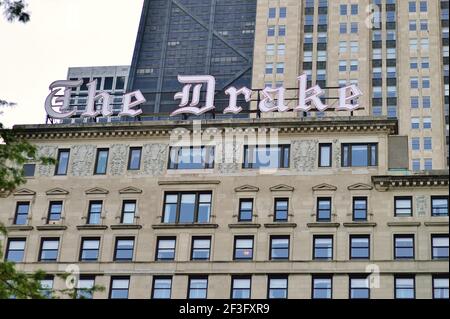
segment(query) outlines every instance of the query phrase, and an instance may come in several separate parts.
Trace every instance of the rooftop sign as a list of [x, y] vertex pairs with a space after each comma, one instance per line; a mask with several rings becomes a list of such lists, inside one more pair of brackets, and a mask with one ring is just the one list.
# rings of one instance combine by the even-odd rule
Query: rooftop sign
[[[178, 75], [178, 81], [184, 85], [181, 92], [175, 93], [174, 100], [180, 99], [179, 108], [169, 115], [173, 116], [183, 114], [189, 114], [200, 115], [215, 109], [214, 98], [216, 82], [214, 77], [209, 75], [195, 76], [184, 76]], [[262, 98], [258, 105], [260, 112], [285, 112], [291, 110], [302, 112], [310, 111], [315, 108], [319, 111], [325, 111], [330, 107], [319, 99], [325, 94], [318, 84], [307, 89], [307, 76], [304, 74], [298, 77], [299, 86], [298, 99], [298, 105], [292, 108], [285, 104], [285, 88], [266, 88], [262, 90]], [[56, 119], [70, 118], [75, 115], [76, 110], [68, 108], [73, 87], [77, 88], [83, 84], [83, 80], [60, 80], [50, 84], [50, 93], [45, 100], [45, 108], [49, 117]], [[87, 83], [88, 92], [86, 108], [80, 117], [93, 118], [101, 115], [107, 117], [113, 114], [111, 105], [112, 97], [107, 91], [97, 91], [97, 79]], [[353, 111], [362, 107], [358, 103], [358, 98], [363, 95], [359, 88], [353, 84], [339, 89], [339, 103], [335, 110], [342, 111]], [[143, 113], [140, 106], [147, 101], [140, 90], [124, 94], [122, 107], [119, 116], [135, 117]], [[224, 109], [224, 113], [238, 114], [242, 111], [242, 107], [238, 105], [238, 98], [241, 94], [246, 101], [250, 102], [253, 91], [246, 87], [239, 88], [229, 87], [224, 93], [229, 96], [229, 105]], [[200, 95], [204, 85], [205, 98], [204, 105], [200, 105]], [[64, 94], [60, 94], [62, 89]]]

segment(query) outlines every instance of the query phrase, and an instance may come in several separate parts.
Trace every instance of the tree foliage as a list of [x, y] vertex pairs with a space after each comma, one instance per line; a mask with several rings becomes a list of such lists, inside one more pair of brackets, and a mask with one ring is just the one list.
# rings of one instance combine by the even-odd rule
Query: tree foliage
[[9, 22], [19, 21], [23, 23], [27, 23], [30, 19], [30, 15], [28, 11], [26, 11], [27, 3], [23, 0], [0, 0], [0, 7], [3, 7], [3, 11], [6, 18]]

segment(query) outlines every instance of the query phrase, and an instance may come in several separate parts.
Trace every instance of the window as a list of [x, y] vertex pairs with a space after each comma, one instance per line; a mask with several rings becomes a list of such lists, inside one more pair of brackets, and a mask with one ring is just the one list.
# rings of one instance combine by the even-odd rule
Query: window
[[100, 240], [100, 238], [82, 238], [80, 254], [80, 261], [97, 261], [99, 256]]
[[410, 88], [415, 89], [417, 89], [419, 86], [419, 82], [417, 77], [411, 77], [410, 80]]
[[333, 237], [329, 236], [315, 235], [313, 238], [314, 245], [313, 250], [313, 259], [319, 259], [332, 260], [333, 258]]
[[417, 97], [411, 97], [410, 102], [411, 108], [415, 108], [414, 109], [419, 107], [419, 98]]
[[286, 7], [280, 7], [279, 10], [279, 18], [286, 18], [287, 14], [287, 10]]
[[279, 74], [283, 74], [284, 72], [284, 63], [277, 63], [276, 66], [276, 73]]
[[152, 299], [171, 299], [171, 297], [172, 277], [167, 277], [163, 276], [159, 277], [154, 276], [153, 279]]
[[420, 159], [413, 159], [412, 162], [412, 170], [415, 171], [420, 171], [421, 167], [421, 164]]
[[422, 87], [425, 88], [430, 88], [430, 78], [428, 77], [423, 77], [422, 80]]
[[340, 41], [339, 44], [339, 53], [343, 53], [347, 52], [348, 45], [346, 41]]
[[104, 84], [104, 85], [103, 89], [106, 90], [112, 90], [113, 86], [113, 82], [114, 78], [112, 77], [105, 77]]
[[58, 221], [62, 218], [61, 217], [63, 202], [61, 201], [51, 201], [49, 205], [49, 208], [47, 221], [48, 223], [52, 221]]
[[159, 237], [157, 240], [156, 258], [154, 259], [159, 260], [175, 260], [176, 237]]
[[111, 277], [110, 292], [110, 299], [128, 299], [130, 277], [128, 276], [126, 277]]
[[207, 297], [208, 282], [208, 278], [206, 277], [190, 277], [189, 280], [188, 295], [188, 299], [206, 299]]
[[354, 278], [350, 278], [350, 299], [370, 299], [369, 277], [352, 277]]
[[448, 234], [440, 234], [436, 235], [432, 235], [431, 237], [432, 247], [432, 258], [433, 260], [440, 259], [445, 259], [445, 260], [449, 258], [449, 238]]
[[423, 108], [430, 108], [431, 106], [431, 100], [430, 96], [423, 96], [422, 99], [422, 104]]
[[163, 218], [163, 223], [178, 223], [182, 224], [187, 223], [191, 224], [194, 223], [208, 223], [210, 219], [212, 192], [207, 192], [185, 193], [184, 192], [174, 193], [170, 192], [165, 194], [165, 202]]
[[411, 129], [420, 129], [420, 119], [418, 118], [411, 118]]
[[191, 260], [209, 260], [210, 258], [211, 244], [211, 237], [193, 237], [192, 239], [191, 256]]
[[135, 219], [136, 207], [136, 201], [134, 200], [125, 200], [122, 205], [121, 222], [123, 224], [133, 224]]
[[141, 157], [142, 149], [141, 147], [131, 147], [129, 151], [128, 170], [139, 170], [140, 168]]
[[321, 143], [323, 144], [319, 144], [319, 167], [331, 167], [332, 165], [332, 144], [330, 143]]
[[282, 37], [286, 36], [286, 26], [284, 25], [279, 25], [278, 28], [278, 36]]
[[276, 16], [276, 8], [269, 8], [268, 15], [269, 18], [275, 18]]
[[36, 174], [35, 173], [36, 164], [32, 163], [27, 163], [29, 164], [24, 164], [23, 167], [24, 176], [27, 177], [32, 177]]
[[414, 299], [415, 297], [415, 279], [414, 277], [410, 277], [396, 276], [395, 279], [395, 299]]
[[417, 29], [417, 25], [416, 20], [410, 20], [409, 23], [409, 31], [416, 31]]
[[266, 63], [265, 70], [265, 74], [270, 75], [274, 74], [273, 73], [273, 63]]
[[345, 21], [344, 23], [340, 23], [339, 26], [339, 30], [340, 34], [346, 34], [347, 32], [347, 24]]
[[350, 71], [357, 71], [358, 69], [358, 60], [351, 60], [350, 67]]
[[351, 33], [358, 33], [358, 24], [357, 22], [353, 22], [349, 25], [351, 26], [350, 31], [351, 29]]
[[278, 44], [277, 49], [277, 54], [280, 56], [285, 55], [285, 44]]
[[46, 299], [50, 299], [52, 298], [52, 294], [54, 281], [54, 277], [52, 276], [46, 276], [45, 278], [39, 281], [39, 291], [42, 296]]
[[108, 149], [98, 149], [97, 151], [95, 165], [95, 169], [94, 174], [101, 175], [102, 175], [106, 174], [107, 168], [108, 157], [109, 151]]
[[427, 12], [428, 10], [428, 8], [427, 1], [420, 1], [420, 12]]
[[237, 236], [234, 240], [234, 252], [233, 259], [236, 260], [252, 260], [253, 258], [253, 238], [252, 236], [246, 237]]
[[414, 1], [409, 1], [409, 12], [411, 13], [415, 13], [416, 11], [416, 2]]
[[429, 40], [428, 38], [424, 38], [420, 40], [420, 44], [422, 52], [423, 51], [428, 51], [429, 49]]
[[30, 204], [29, 202], [18, 202], [16, 206], [16, 208], [14, 222], [15, 225], [27, 225], [28, 223], [28, 219]]
[[133, 257], [134, 245], [134, 238], [130, 237], [120, 237], [116, 239], [115, 252], [114, 257], [114, 261], [132, 261]]
[[342, 16], [346, 16], [347, 14], [347, 5], [345, 4], [341, 4], [340, 7], [340, 15]]
[[231, 299], [250, 299], [251, 297], [251, 277], [245, 276], [233, 276], [232, 279], [231, 295]]
[[411, 58], [410, 61], [410, 69], [418, 69], [418, 59], [416, 58]]
[[359, 43], [356, 41], [351, 41], [350, 44], [350, 49], [351, 53], [358, 53], [359, 49]]
[[274, 36], [275, 36], [275, 26], [268, 26], [267, 32], [267, 36], [271, 37]]
[[339, 72], [345, 72], [347, 69], [347, 61], [343, 60], [344, 61], [339, 61]]
[[370, 236], [368, 235], [350, 235], [350, 259], [370, 259]]
[[358, 4], [352, 4], [351, 7], [351, 15], [358, 15]]
[[8, 240], [8, 244], [5, 257], [6, 256], [5, 260], [9, 262], [11, 262], [18, 263], [23, 262], [25, 249], [26, 239], [24, 238], [11, 238]]
[[96, 224], [94, 225], [100, 224], [101, 220], [102, 205], [102, 201], [90, 201], [89, 204], [89, 208], [87, 220], [87, 224]]
[[247, 169], [276, 168], [288, 168], [290, 160], [290, 145], [264, 146], [255, 145], [257, 146], [244, 145], [244, 159], [243, 168]]
[[353, 200], [353, 220], [356, 221], [363, 221], [367, 220], [368, 211], [367, 202], [367, 197], [354, 197]]
[[243, 222], [251, 222], [253, 218], [253, 199], [240, 199], [239, 210], [238, 221]]
[[55, 175], [67, 175], [67, 171], [68, 167], [70, 150], [66, 149], [60, 149], [59, 151], [58, 149], [57, 162], [55, 171]]
[[39, 261], [48, 262], [56, 261], [58, 257], [59, 243], [59, 238], [42, 238], [41, 240], [41, 244], [39, 257]]
[[116, 84], [115, 89], [118, 90], [123, 90], [125, 87], [125, 77], [123, 76], [118, 76], [116, 79]]
[[420, 30], [423, 31], [428, 31], [428, 21], [426, 20], [420, 20]]
[[267, 44], [266, 47], [266, 55], [271, 56], [273, 56], [275, 53], [275, 45], [273, 44]]
[[433, 169], [433, 160], [428, 158], [425, 158], [424, 161], [424, 170], [429, 171]]
[[289, 259], [289, 236], [271, 236], [270, 241], [270, 259], [273, 260], [285, 260]]
[[312, 279], [312, 299], [332, 299], [332, 277], [328, 276], [314, 276]]
[[394, 259], [414, 259], [415, 254], [414, 251], [414, 235], [404, 234], [400, 235], [394, 235]]
[[268, 299], [286, 299], [288, 294], [288, 278], [285, 276], [270, 276], [268, 279]]
[[433, 299], [449, 299], [449, 279], [448, 277], [434, 276], [433, 279]]
[[81, 275], [77, 283], [77, 287], [76, 289], [77, 295], [77, 299], [93, 299], [93, 291], [95, 284], [95, 276], [87, 276], [83, 275], [82, 277]]
[[411, 144], [412, 150], [420, 150], [420, 138], [416, 138], [416, 137], [411, 139]]
[[424, 57], [423, 59], [422, 57], [421, 68], [425, 69], [429, 69], [429, 58]]
[[193, 146], [189, 147], [170, 147], [169, 169], [210, 169], [214, 168], [214, 154], [215, 148], [211, 146], [206, 146], [196, 147]]
[[378, 166], [378, 144], [371, 143], [369, 144], [342, 144], [342, 167], [357, 167]]
[[330, 197], [323, 197], [317, 199], [317, 216], [316, 214], [317, 221], [331, 221], [331, 205], [332, 201]]
[[395, 197], [394, 200], [394, 216], [398, 216], [400, 217], [407, 216], [412, 216], [413, 212], [412, 207], [412, 197], [408, 196], [407, 197], [401, 196], [403, 197]]
[[431, 152], [432, 148], [432, 138], [430, 137], [425, 137], [424, 140], [424, 150], [430, 150]]
[[431, 199], [431, 215], [434, 216], [448, 216], [448, 209], [449, 199], [448, 197], [440, 196], [432, 196]]
[[275, 204], [274, 221], [277, 222], [284, 222], [288, 220], [288, 206], [289, 200], [286, 198], [279, 198], [275, 199]]

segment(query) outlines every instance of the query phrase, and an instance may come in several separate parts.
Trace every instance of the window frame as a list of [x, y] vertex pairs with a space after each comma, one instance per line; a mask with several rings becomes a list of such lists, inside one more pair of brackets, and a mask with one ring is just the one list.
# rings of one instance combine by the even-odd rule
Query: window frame
[[[137, 171], [141, 169], [142, 155], [142, 147], [130, 147], [129, 150], [128, 162], [127, 166], [127, 170], [130, 171]], [[139, 151], [139, 158], [138, 167], [136, 168], [131, 167], [132, 161], [133, 152], [136, 152], [134, 151]]]
[[[207, 224], [211, 222], [211, 218], [213, 205], [213, 192], [211, 191], [166, 191], [165, 193], [164, 191], [163, 211], [161, 223], [166, 224]], [[181, 199], [182, 195], [187, 195], [185, 194], [195, 195], [195, 199], [194, 220], [192, 223], [180, 223], [181, 209]], [[170, 195], [177, 195], [175, 223], [169, 223], [164, 222], [166, 214], [167, 196]], [[200, 199], [200, 195], [210, 195], [209, 210], [210, 214], [207, 222], [198, 222], [200, 203], [201, 205]]]
[[[98, 261], [100, 256], [100, 252], [101, 238], [99, 237], [82, 237], [81, 239], [79, 255], [79, 261], [82, 262], [93, 262]], [[95, 259], [87, 258], [83, 258], [83, 253], [86, 249], [83, 248], [84, 246], [85, 241], [94, 241], [94, 240], [98, 241], [97, 257]], [[92, 249], [88, 249], [86, 250], [93, 251], [93, 249]]]
[[[370, 234], [350, 234], [349, 237], [349, 259], [352, 260], [370, 260], [371, 258], [371, 241], [370, 243], [371, 238]], [[367, 239], [367, 247], [362, 247], [367, 249], [367, 257], [354, 257], [352, 253], [354, 247], [353, 246], [353, 239]]]
[[[209, 279], [207, 275], [205, 276], [200, 276], [194, 275], [196, 276], [189, 276], [188, 281], [188, 285], [187, 298], [185, 299], [193, 300], [200, 299], [200, 300], [204, 299], [203, 300], [208, 298]], [[204, 298], [192, 298], [191, 295], [192, 284], [192, 280], [206, 280], [206, 288], [202, 288], [200, 289], [196, 288], [196, 290], [200, 290], [205, 291], [205, 296]]]
[[449, 255], [443, 257], [437, 256], [436, 256], [434, 252], [435, 248], [439, 247], [443, 248], [447, 248], [448, 251], [449, 247], [450, 246], [435, 246], [434, 243], [434, 239], [439, 238], [447, 238], [449, 241], [449, 234], [440, 233], [438, 234], [431, 234], [431, 259], [434, 260], [449, 260]]
[[[234, 275], [232, 276], [231, 277], [231, 283], [230, 300], [247, 300], [251, 299], [252, 291], [252, 276], [250, 275]], [[235, 285], [235, 280], [248, 280], [250, 284], [248, 288], [236, 288]], [[238, 298], [234, 297], [234, 294], [235, 290], [240, 291], [247, 291], [248, 289], [249, 294], [248, 298]]]
[[[447, 196], [431, 196], [431, 216], [433, 217], [448, 216], [449, 197]], [[447, 213], [445, 214], [437, 214], [433, 213], [434, 208], [433, 203], [434, 200], [446, 200], [447, 204]]]
[[[254, 201], [254, 199], [252, 198], [240, 198], [239, 201], [239, 207], [238, 218], [238, 222], [252, 222], [253, 220]], [[250, 213], [251, 218], [250, 219], [246, 219], [242, 218], [242, 212], [248, 213], [248, 209], [244, 210], [242, 208], [242, 204], [246, 202], [251, 202], [251, 209]]]
[[[57, 158], [57, 162], [55, 166], [55, 170], [54, 175], [57, 176], [66, 176], [68, 171], [69, 164], [70, 158], [70, 149], [68, 148], [61, 148], [63, 149], [58, 149]], [[66, 153], [68, 154], [67, 159], [67, 164], [66, 164], [64, 172], [62, 173], [59, 172], [60, 168], [60, 160], [62, 153]]]
[[[276, 222], [288, 222], [289, 218], [289, 198], [283, 197], [279, 197], [281, 198], [275, 198], [274, 201], [274, 212], [273, 221]], [[277, 204], [280, 202], [286, 202], [286, 209], [287, 210], [277, 209]], [[286, 213], [286, 217], [285, 219], [279, 218], [277, 218], [278, 213], [284, 212], [285, 211]]]
[[[394, 260], [415, 260], [415, 254], [416, 256], [415, 248], [416, 250], [415, 239], [415, 235], [413, 234], [395, 234], [393, 235], [394, 241], [393, 250], [394, 256]], [[405, 257], [401, 257], [397, 256], [397, 241], [395, 241], [399, 238], [412, 238], [412, 247], [407, 247], [405, 247], [410, 249], [412, 248], [412, 256]]]
[[[290, 236], [288, 235], [271, 235], [269, 239], [270, 244], [269, 245], [269, 260], [271, 261], [290, 260], [290, 247], [291, 245], [290, 240]], [[287, 240], [287, 248], [275, 248], [273, 246], [273, 240], [276, 240], [279, 239]], [[287, 249], [287, 257], [274, 257], [273, 250], [276, 249], [281, 250], [285, 250]]]
[[[394, 217], [412, 217], [414, 216], [413, 205], [413, 197], [411, 196], [394, 196]], [[403, 208], [398, 208], [397, 205], [397, 201], [399, 200], [409, 200], [410, 204], [410, 209], [411, 213], [409, 215], [403, 214], [398, 214], [397, 209], [405, 209]]]
[[[289, 275], [279, 275], [273, 274], [275, 275], [269, 275], [267, 279], [267, 299], [288, 299], [289, 285]], [[286, 287], [284, 288], [271, 288], [271, 281], [274, 280], [285, 280], [286, 282]], [[271, 298], [270, 295], [271, 291], [273, 291], [274, 290], [281, 290], [285, 291], [285, 297], [281, 298]]]
[[[286, 169], [290, 168], [291, 156], [291, 144], [263, 145], [251, 145], [245, 144], [243, 151], [243, 156], [242, 169]], [[253, 157], [258, 153], [254, 153], [261, 148], [265, 148], [267, 153], [267, 149], [274, 148], [279, 148], [278, 167], [260, 167]], [[286, 150], [288, 154], [286, 160], [285, 155]], [[250, 154], [250, 150], [252, 150], [252, 154]], [[285, 166], [285, 162], [287, 162], [287, 166]], [[258, 165], [258, 167], [255, 166]]]
[[[367, 221], [368, 219], [369, 212], [368, 211], [368, 197], [366, 196], [354, 196], [356, 197], [352, 197], [352, 220], [355, 221]], [[359, 211], [363, 211], [360, 209], [356, 209], [355, 201], [356, 202], [358, 201], [364, 201], [365, 203], [365, 218], [357, 218], [356, 215], [357, 215], [356, 212]]]
[[[119, 237], [115, 237], [114, 252], [113, 261], [118, 262], [131, 262], [134, 260], [134, 256], [136, 243], [135, 237], [131, 236], [117, 236]], [[123, 241], [133, 241], [133, 248], [131, 249], [132, 255], [131, 253], [131, 258], [118, 258], [118, 245], [119, 241]], [[130, 251], [130, 249], [121, 249], [121, 251], [126, 250], [126, 251]]]
[[[40, 238], [40, 244], [38, 260], [40, 262], [44, 262], [48, 263], [53, 262], [57, 262], [59, 258], [60, 253], [60, 249], [61, 239], [58, 237], [44, 237]], [[45, 242], [48, 241], [58, 242], [58, 247], [56, 250], [56, 257], [55, 259], [43, 259], [42, 257], [44, 242]], [[45, 250], [48, 251], [55, 251], [54, 249], [50, 249], [52, 250]]]
[[[193, 236], [191, 242], [190, 261], [207, 261], [211, 260], [212, 239], [212, 236]], [[207, 248], [207, 252], [208, 250], [208, 258], [194, 258], [194, 249], [195, 251], [194, 245], [196, 240], [208, 240], [209, 242], [209, 247]], [[200, 250], [205, 251], [206, 249], [206, 248], [201, 248]], [[200, 249], [198, 247], [197, 250], [199, 250]]]
[[[330, 261], [334, 260], [334, 237], [333, 235], [319, 234], [315, 234], [317, 235], [313, 235], [313, 251], [312, 249], [313, 254], [312, 259], [315, 260], [321, 260], [326, 261], [326, 260]], [[316, 239], [331, 239], [331, 257], [327, 257], [325, 258], [316, 256]], [[328, 252], [329, 250], [329, 248], [325, 248], [327, 249]]]
[[[25, 258], [25, 254], [27, 238], [25, 237], [10, 237], [9, 239], [8, 237], [6, 249], [3, 260], [6, 261], [16, 263], [23, 263]], [[21, 261], [10, 260], [8, 257], [9, 257], [9, 253], [12, 251], [17, 252], [17, 251], [21, 251], [22, 253]], [[12, 249], [10, 248], [11, 244], [11, 242], [22, 242], [24, 243], [24, 247], [23, 250]]]
[[[379, 157], [378, 155], [379, 147], [378, 143], [341, 143], [341, 166], [345, 168], [358, 167], [364, 167], [373, 168], [379, 166]], [[361, 166], [353, 165], [352, 150], [354, 146], [367, 146], [367, 165]], [[345, 151], [346, 147], [348, 148], [347, 161], [347, 165], [345, 165]], [[372, 148], [376, 149], [375, 150], [375, 157], [374, 162], [372, 156]], [[372, 162], [374, 163], [372, 166]]]
[[[254, 259], [254, 246], [255, 248], [254, 236], [248, 236], [242, 235], [244, 236], [239, 235], [238, 236], [234, 236], [233, 253], [233, 260], [236, 261], [250, 261]], [[237, 258], [236, 254], [237, 244], [237, 242], [240, 240], [250, 240], [252, 241], [251, 252], [251, 257], [247, 258]], [[238, 249], [242, 249], [244, 248], [240, 248]]]
[[[152, 281], [152, 288], [151, 299], [164, 300], [170, 300], [172, 296], [173, 281], [173, 277], [171, 276], [153, 276]], [[157, 280], [170, 280], [170, 287], [169, 289], [165, 288], [156, 288], [155, 285]], [[163, 291], [169, 290], [169, 297], [167, 298], [155, 298], [155, 291], [158, 291], [162, 290], [165, 290]]]
[[[406, 275], [395, 275], [394, 278], [394, 299], [416, 299], [416, 279], [414, 275], [408, 275], [404, 274]], [[398, 298], [397, 295], [397, 290], [400, 289], [396, 286], [398, 286], [397, 281], [399, 279], [412, 279], [413, 281], [413, 298]], [[411, 289], [409, 288], [408, 288], [409, 290]]]
[[[167, 168], [169, 170], [211, 170], [215, 168], [215, 159], [216, 151], [215, 146], [211, 145], [204, 145], [200, 146], [170, 146], [169, 151], [169, 156]], [[179, 163], [178, 159], [180, 158], [180, 152], [184, 149], [189, 149], [189, 151], [192, 152], [196, 149], [200, 149], [201, 154], [205, 151], [205, 158], [202, 156], [202, 164], [201, 162], [202, 167], [188, 168], [179, 168]], [[177, 161], [173, 161], [172, 154], [175, 150], [176, 151], [175, 156]], [[212, 163], [210, 163], [211, 157], [212, 155]]]
[[[107, 175], [108, 168], [109, 154], [109, 148], [97, 148], [96, 152], [96, 156], [94, 164], [94, 175]], [[106, 158], [105, 171], [103, 172], [99, 172], [99, 157], [101, 152], [106, 152]]]
[[[371, 299], [371, 292], [370, 283], [370, 279], [368, 275], [356, 274], [358, 275], [350, 275], [349, 278], [349, 299], [354, 299], [367, 300]], [[363, 279], [368, 281], [368, 287], [366, 288], [352, 288], [352, 280], [358, 280], [358, 279], [362, 280]], [[367, 298], [352, 298], [352, 290], [356, 290], [363, 290], [367, 291]]]
[[[333, 148], [332, 143], [319, 143], [319, 150], [318, 163], [318, 167], [321, 168], [331, 168], [332, 166], [332, 150]], [[329, 147], [329, 153], [328, 160], [329, 164], [327, 165], [322, 165], [322, 148], [327, 148], [325, 147]]]
[[[326, 196], [324, 197], [317, 197], [316, 202], [316, 221], [319, 222], [331, 222], [332, 220], [332, 214], [333, 210], [332, 197], [330, 196]], [[329, 210], [320, 209], [320, 202], [326, 202], [324, 201], [328, 201], [330, 206], [329, 211], [329, 218], [321, 218], [320, 216], [320, 212], [323, 211], [327, 211]]]
[[[103, 200], [90, 200], [88, 203], [88, 212], [86, 220], [86, 224], [89, 225], [100, 225], [101, 223], [103, 208]], [[91, 216], [94, 214], [98, 214], [99, 216], [99, 223], [91, 223]], [[100, 204], [101, 205], [101, 209], [99, 213], [95, 212], [92, 212], [92, 206], [98, 204], [96, 205]]]
[[[16, 206], [14, 216], [14, 221], [13, 225], [28, 225], [29, 221], [31, 205], [31, 202], [29, 201], [18, 201], [17, 203], [16, 201]], [[28, 207], [27, 212], [26, 214], [20, 213], [19, 215], [19, 206], [22, 206], [20, 205], [25, 205]], [[17, 224], [19, 223], [17, 223], [19, 216], [26, 216], [26, 219], [25, 217], [26, 222], [24, 223]]]
[[[446, 289], [444, 288], [436, 288], [435, 280], [444, 279], [450, 280], [448, 275], [437, 274], [432, 276], [432, 298], [435, 299], [449, 299], [447, 298], [438, 298], [436, 293], [436, 289]], [[449, 288], [447, 285], [447, 296], [449, 293]]]
[[[311, 289], [311, 299], [325, 300], [332, 299], [333, 299], [333, 276], [331, 275], [327, 275], [323, 274], [325, 275], [314, 275], [312, 276]], [[331, 285], [330, 288], [326, 288], [326, 289], [322, 288], [318, 288], [316, 289], [330, 291], [330, 298], [316, 298], [315, 295], [316, 288], [315, 287], [315, 280], [317, 279], [325, 279], [330, 280]]]
[[[58, 200], [54, 201], [50, 201], [49, 203], [47, 217], [47, 224], [51, 222], [52, 221], [61, 221], [62, 217], [63, 207], [64, 204], [62, 200]], [[59, 213], [59, 218], [57, 219], [53, 219], [51, 218], [52, 214], [51, 210], [53, 205], [58, 205], [58, 203], [61, 207], [61, 209]]]
[[[155, 261], [172, 261], [176, 260], [176, 255], [177, 241], [177, 237], [175, 236], [158, 236], [156, 242]], [[168, 240], [173, 240], [174, 242], [173, 254], [173, 258], [159, 258], [160, 247], [160, 242], [163, 241], [170, 241]]]
[[[127, 225], [133, 224], [135, 223], [137, 208], [137, 200], [123, 200], [122, 203], [121, 215], [120, 222], [122, 224], [129, 224]], [[133, 222], [131, 223], [124, 223], [125, 218], [125, 214], [131, 214], [131, 212], [127, 211], [125, 211], [125, 206], [128, 204], [134, 204], [134, 211], [132, 212], [133, 216]]]
[[[111, 276], [110, 281], [110, 287], [109, 292], [108, 299], [129, 299], [129, 292], [131, 277], [129, 276]], [[113, 292], [113, 282], [116, 280], [127, 280], [128, 284], [126, 291], [127, 291], [127, 297], [125, 298], [112, 298]], [[121, 291], [126, 289], [122, 288], [117, 289], [117, 288], [114, 290], [119, 290]]]

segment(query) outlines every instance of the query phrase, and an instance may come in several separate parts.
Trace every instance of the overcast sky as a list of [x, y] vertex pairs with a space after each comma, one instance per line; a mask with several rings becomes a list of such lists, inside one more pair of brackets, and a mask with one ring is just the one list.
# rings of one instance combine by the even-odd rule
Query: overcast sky
[[56, 80], [66, 79], [68, 68], [78, 66], [130, 65], [142, 7], [143, 0], [27, 0], [29, 4], [28, 8], [31, 13], [31, 21], [26, 24], [17, 22], [9, 23], [0, 15], [0, 99], [18, 103], [17, 107], [4, 109], [0, 117], [0, 121], [7, 127], [18, 124], [45, 123], [44, 101], [49, 92], [48, 87], [50, 83]]

